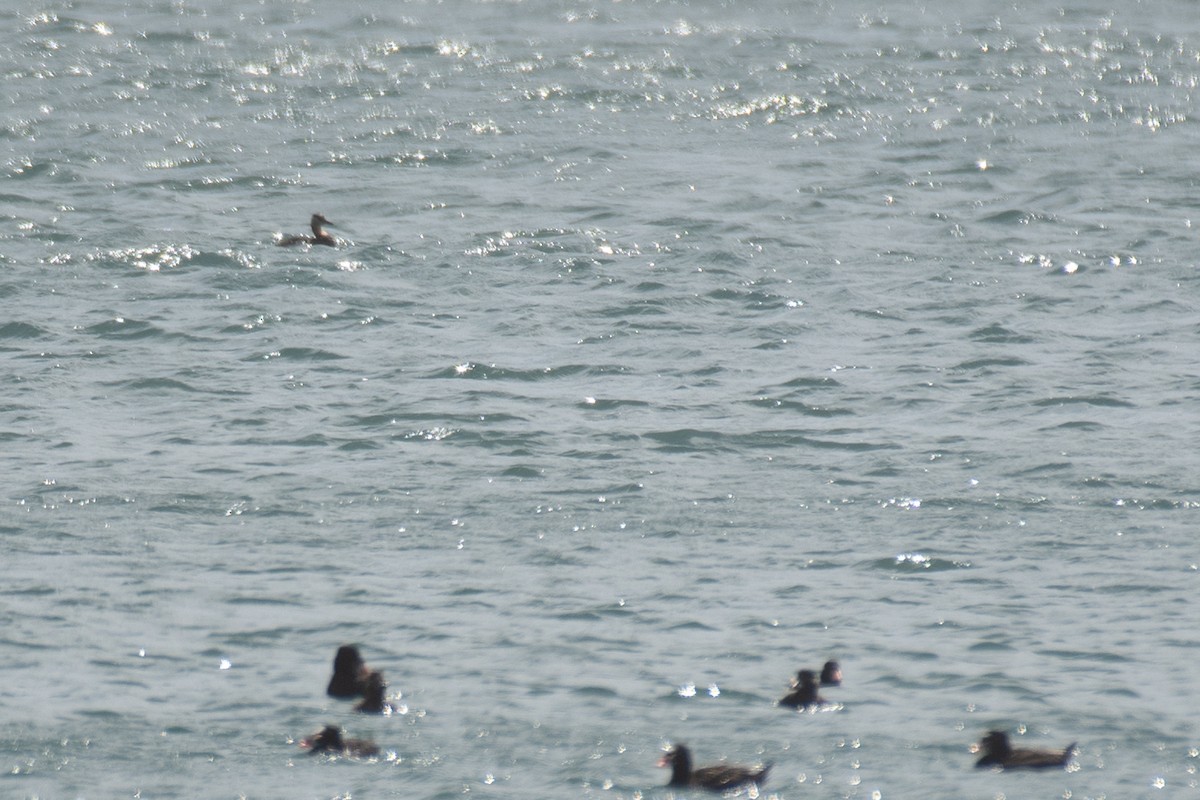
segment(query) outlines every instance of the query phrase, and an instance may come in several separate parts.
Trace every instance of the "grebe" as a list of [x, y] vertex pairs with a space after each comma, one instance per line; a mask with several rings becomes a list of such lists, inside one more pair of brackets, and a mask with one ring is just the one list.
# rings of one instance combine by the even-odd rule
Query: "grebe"
[[317, 213], [312, 215], [310, 222], [313, 236], [301, 235], [285, 236], [277, 242], [278, 246], [285, 247], [299, 244], [320, 245], [337, 247], [337, 239], [324, 230], [324, 225], [334, 225], [321, 214]]
[[984, 753], [975, 766], [979, 768], [991, 767], [1012, 768], [1049, 768], [1066, 766], [1074, 751], [1077, 744], [1073, 743], [1061, 751], [1026, 749], [1015, 749], [1011, 747], [1007, 733], [1000, 731], [990, 731], [982, 740], [978, 747]]

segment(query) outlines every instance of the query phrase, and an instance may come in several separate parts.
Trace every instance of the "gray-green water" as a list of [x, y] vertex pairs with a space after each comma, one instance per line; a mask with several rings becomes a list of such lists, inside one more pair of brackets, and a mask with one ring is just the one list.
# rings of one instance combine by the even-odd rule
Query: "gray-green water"
[[[780, 798], [1198, 797], [1197, 505], [1200, 501], [1200, 339], [1196, 227], [1200, 18], [1190, 2], [1027, 4], [548, 2], [17, 2], [0, 11], [0, 382], [0, 716], [0, 795], [27, 798], [670, 797], [655, 763], [665, 742], [687, 741], [701, 761], [775, 762], [765, 795]], [[402, 696], [405, 714], [365, 719], [322, 694], [335, 648], [354, 641]], [[969, 746], [992, 726], [1024, 732], [1023, 745], [1081, 747], [1072, 771], [1029, 775], [975, 772]], [[795, 669], [839, 657], [847, 684], [824, 692], [841, 707], [801, 717], [773, 707]], [[378, 742], [385, 755], [371, 762], [306, 757], [296, 741], [327, 721]], [[280, 250], [273, 237], [300, 231], [315, 210], [338, 222], [339, 249]]]

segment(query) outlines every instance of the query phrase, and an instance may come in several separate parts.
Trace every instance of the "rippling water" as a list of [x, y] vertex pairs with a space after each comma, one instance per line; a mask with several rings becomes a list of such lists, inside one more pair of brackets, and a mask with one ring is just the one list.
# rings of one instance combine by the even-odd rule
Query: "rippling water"
[[[671, 797], [654, 763], [666, 742], [687, 741], [700, 761], [775, 762], [765, 796], [784, 798], [1198, 797], [1197, 505], [1200, 501], [1196, 176], [1200, 19], [1190, 2], [1019, 4], [568, 2], [15, 2], [1, 11], [0, 197], [0, 445], [3, 457], [0, 793], [13, 797]], [[334, 650], [355, 641], [401, 696], [394, 717], [363, 718], [323, 694]], [[1072, 770], [1042, 774], [975, 772], [970, 745], [996, 726], [1030, 746], [1080, 745]], [[798, 716], [772, 706], [796, 669], [838, 657], [847, 677], [830, 710]], [[295, 743], [327, 721], [379, 742], [385, 755], [369, 762], [306, 757]], [[337, 223], [338, 250], [275, 248], [318, 210]]]

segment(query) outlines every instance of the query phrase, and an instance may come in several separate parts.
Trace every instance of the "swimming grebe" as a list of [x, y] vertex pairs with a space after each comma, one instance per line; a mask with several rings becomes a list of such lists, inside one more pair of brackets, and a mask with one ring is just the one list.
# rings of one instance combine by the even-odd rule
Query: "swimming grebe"
[[1000, 731], [990, 731], [982, 740], [978, 747], [984, 753], [975, 766], [979, 768], [991, 767], [1012, 768], [1049, 768], [1065, 766], [1074, 752], [1076, 746], [1074, 742], [1063, 750], [1058, 751], [1012, 748], [1007, 733]]
[[761, 785], [766, 779], [771, 766], [767, 764], [757, 770], [741, 766], [731, 765], [721, 765], [705, 767], [693, 770], [690, 751], [683, 744], [676, 744], [667, 751], [658, 762], [660, 766], [671, 766], [672, 776], [667, 786], [672, 787], [691, 787], [722, 791], [749, 784]]
[[317, 213], [312, 215], [310, 222], [313, 236], [301, 235], [286, 236], [277, 242], [278, 246], [285, 247], [299, 244], [320, 245], [337, 247], [337, 239], [325, 231], [323, 225], [334, 225], [321, 214]]

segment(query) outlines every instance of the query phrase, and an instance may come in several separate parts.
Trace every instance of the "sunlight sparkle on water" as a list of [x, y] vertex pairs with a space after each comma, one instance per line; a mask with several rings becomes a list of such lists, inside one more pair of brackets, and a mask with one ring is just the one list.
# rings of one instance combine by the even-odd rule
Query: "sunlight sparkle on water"
[[902, 498], [891, 498], [882, 504], [885, 506], [893, 506], [904, 509], [919, 509], [921, 506], [921, 500], [918, 498], [900, 497]]

